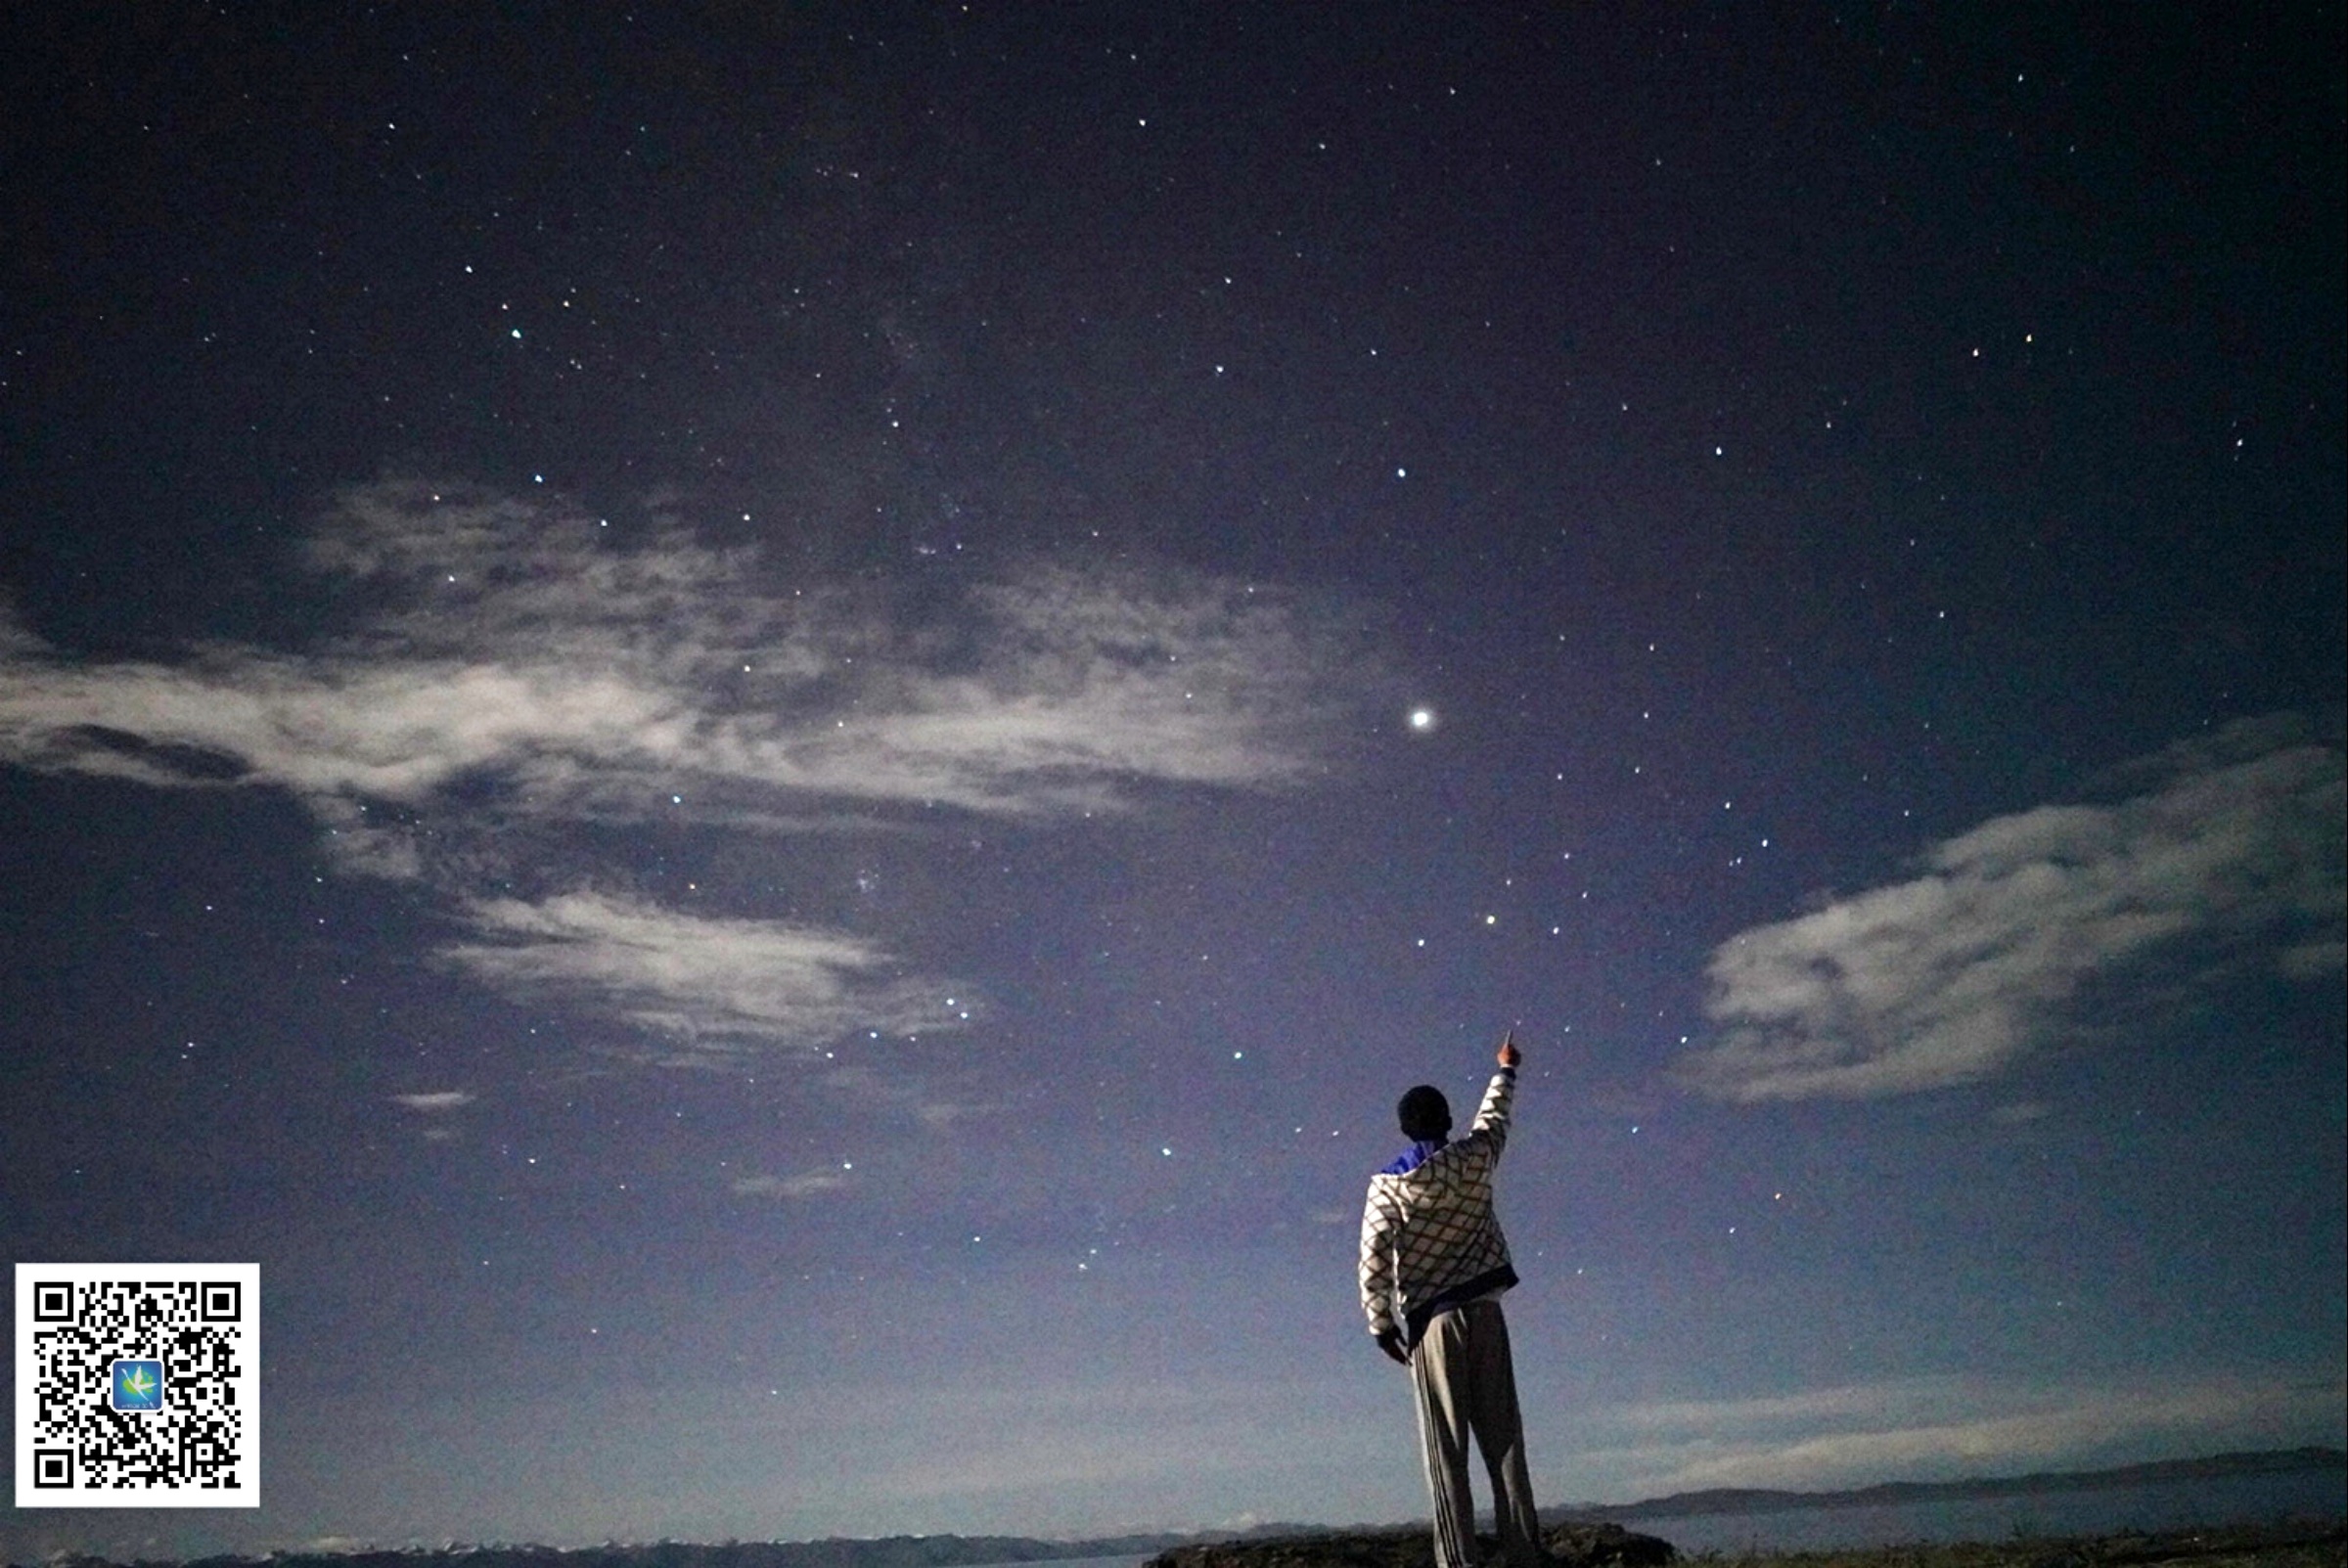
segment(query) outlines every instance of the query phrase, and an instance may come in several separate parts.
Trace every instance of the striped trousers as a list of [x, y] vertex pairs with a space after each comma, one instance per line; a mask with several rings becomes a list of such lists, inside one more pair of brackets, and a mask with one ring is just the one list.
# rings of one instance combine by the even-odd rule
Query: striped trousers
[[1486, 1299], [1444, 1312], [1432, 1319], [1411, 1356], [1422, 1449], [1432, 1501], [1435, 1568], [1478, 1568], [1473, 1511], [1467, 1458], [1470, 1433], [1484, 1459], [1491, 1483], [1502, 1559], [1511, 1568], [1531, 1568], [1544, 1561], [1525, 1454], [1506, 1321], [1497, 1299]]

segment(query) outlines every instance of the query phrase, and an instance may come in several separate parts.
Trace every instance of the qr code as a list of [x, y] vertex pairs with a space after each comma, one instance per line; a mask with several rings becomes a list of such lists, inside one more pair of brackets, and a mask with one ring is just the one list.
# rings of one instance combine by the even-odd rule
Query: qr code
[[19, 1506], [258, 1506], [258, 1268], [257, 1264], [17, 1264], [16, 1500]]

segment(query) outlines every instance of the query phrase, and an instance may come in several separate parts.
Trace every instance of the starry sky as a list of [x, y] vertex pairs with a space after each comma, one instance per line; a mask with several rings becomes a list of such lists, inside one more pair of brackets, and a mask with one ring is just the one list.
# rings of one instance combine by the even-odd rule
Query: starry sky
[[760, 7], [55, 6], [12, 14], [0, 59], [0, 1249], [9, 1261], [257, 1261], [264, 1294], [262, 1508], [10, 1514], [0, 1546], [169, 1552], [311, 1543], [1098, 1532], [1423, 1514], [1407, 1383], [1370, 1345], [1354, 1291], [1360, 1200], [1413, 1082], [1472, 1104], [1504, 1028], [1527, 1051], [1500, 1206], [1524, 1282], [1508, 1302], [1542, 1504], [1727, 1485], [1831, 1487], [2344, 1440], [2344, 408], [2342, 8], [2075, 7], [877, 4]]

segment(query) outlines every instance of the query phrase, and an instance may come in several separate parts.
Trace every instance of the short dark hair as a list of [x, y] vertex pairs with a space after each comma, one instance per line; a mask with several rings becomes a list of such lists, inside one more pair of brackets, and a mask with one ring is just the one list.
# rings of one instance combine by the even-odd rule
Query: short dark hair
[[1401, 1132], [1415, 1142], [1423, 1142], [1447, 1135], [1453, 1122], [1446, 1098], [1438, 1089], [1428, 1085], [1420, 1085], [1409, 1090], [1398, 1102], [1397, 1114]]

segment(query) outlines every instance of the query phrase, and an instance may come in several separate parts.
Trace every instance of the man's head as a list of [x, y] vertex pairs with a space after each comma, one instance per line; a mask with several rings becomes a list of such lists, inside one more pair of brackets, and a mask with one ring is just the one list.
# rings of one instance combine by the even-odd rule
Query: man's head
[[1397, 1112], [1401, 1133], [1415, 1142], [1440, 1140], [1447, 1137], [1453, 1123], [1447, 1100], [1440, 1091], [1429, 1085], [1420, 1085], [1409, 1090], [1398, 1102]]

